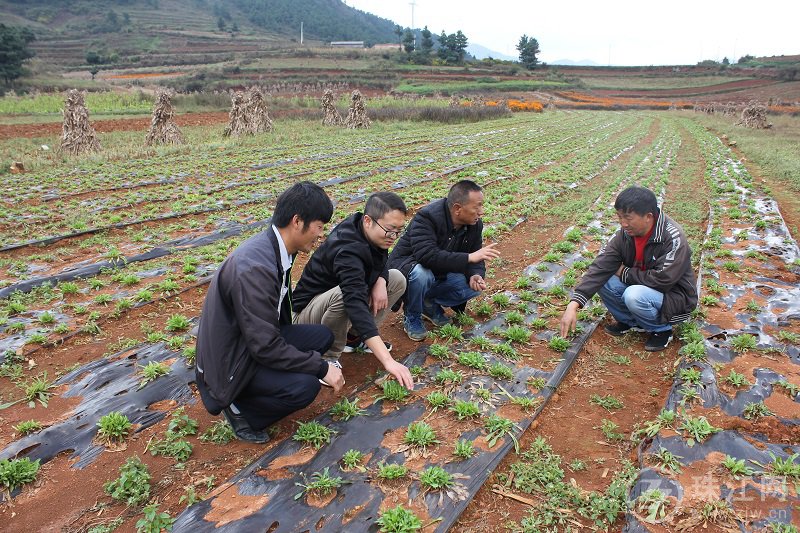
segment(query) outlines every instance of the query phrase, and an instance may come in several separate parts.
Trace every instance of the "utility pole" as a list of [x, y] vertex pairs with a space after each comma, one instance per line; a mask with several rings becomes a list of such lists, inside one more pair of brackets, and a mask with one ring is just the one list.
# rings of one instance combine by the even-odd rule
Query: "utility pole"
[[414, 47], [416, 50], [416, 34], [414, 22], [414, 11], [416, 4], [416, 0], [411, 0], [413, 1], [408, 4], [411, 6], [411, 30], [414, 37]]
[[303, 21], [301, 21], [300, 32], [300, 43], [302, 46], [304, 38], [303, 33]]

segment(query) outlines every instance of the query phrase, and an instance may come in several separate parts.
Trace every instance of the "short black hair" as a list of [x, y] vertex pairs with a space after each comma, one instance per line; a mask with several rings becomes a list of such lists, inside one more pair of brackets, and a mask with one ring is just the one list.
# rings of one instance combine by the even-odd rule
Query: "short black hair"
[[658, 205], [656, 196], [651, 190], [640, 186], [631, 186], [622, 191], [616, 198], [614, 206], [615, 210], [625, 213], [633, 212], [642, 217], [651, 212], [654, 216], [658, 216]]
[[463, 205], [469, 202], [469, 196], [471, 192], [479, 192], [483, 190], [478, 184], [471, 180], [460, 180], [451, 187], [447, 196], [447, 203], [448, 207], [453, 207], [456, 203]]
[[378, 220], [390, 212], [395, 210], [399, 210], [405, 215], [408, 210], [406, 205], [400, 196], [392, 192], [385, 191], [374, 193], [368, 197], [365, 208], [365, 214], [374, 220]]
[[295, 214], [303, 221], [303, 229], [316, 220], [327, 224], [331, 219], [333, 212], [333, 205], [330, 199], [321, 187], [309, 181], [303, 181], [295, 184], [284, 191], [278, 198], [272, 218], [272, 224], [278, 228], [286, 228], [290, 223]]

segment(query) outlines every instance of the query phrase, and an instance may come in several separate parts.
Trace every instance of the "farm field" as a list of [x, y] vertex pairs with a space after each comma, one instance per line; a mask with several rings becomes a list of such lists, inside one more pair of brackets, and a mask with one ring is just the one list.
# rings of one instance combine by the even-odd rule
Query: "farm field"
[[[174, 521], [173, 530], [278, 531], [377, 531], [377, 520], [401, 506], [417, 515], [424, 531], [711, 531], [795, 531], [800, 522], [800, 278], [797, 117], [772, 117], [772, 131], [745, 131], [713, 117], [688, 112], [552, 110], [466, 124], [376, 122], [370, 131], [325, 129], [316, 121], [288, 119], [276, 123], [276, 133], [223, 141], [223, 122], [183, 127], [189, 146], [141, 150], [144, 130], [100, 134], [106, 153], [81, 160], [40, 157], [29, 173], [5, 176], [0, 231], [0, 459], [29, 475], [9, 478], [0, 511], [3, 522], [16, 531], [135, 530], [137, 521]], [[415, 210], [441, 196], [460, 177], [477, 180], [486, 190], [485, 240], [498, 242], [504, 256], [489, 265], [489, 288], [452, 327], [436, 330], [423, 344], [408, 341], [397, 318], [383, 326], [398, 359], [408, 359], [418, 385], [407, 396], [393, 389], [369, 354], [345, 355], [346, 401], [325, 389], [311, 406], [276, 425], [271, 442], [261, 446], [231, 441], [229, 427], [204, 411], [193, 383], [194, 328], [211, 275], [231, 250], [252, 233], [266, 229], [276, 195], [299, 179], [322, 184], [337, 206], [330, 227], [361, 207], [371, 191], [394, 190]], [[597, 301], [580, 314], [582, 331], [567, 340], [555, 334], [572, 286], [616, 227], [613, 198], [631, 183], [649, 186], [688, 233], [701, 289], [701, 306], [666, 352], [644, 353], [640, 334], [615, 339], [603, 332], [604, 308]], [[0, 151], [34, 154], [41, 145], [57, 146], [57, 132], [42, 130], [31, 137], [0, 140]], [[100, 418], [114, 411], [132, 423], [117, 439], [98, 433]], [[127, 503], [117, 480], [127, 476], [141, 489]], [[141, 476], [146, 469], [150, 477], [146, 496]]]

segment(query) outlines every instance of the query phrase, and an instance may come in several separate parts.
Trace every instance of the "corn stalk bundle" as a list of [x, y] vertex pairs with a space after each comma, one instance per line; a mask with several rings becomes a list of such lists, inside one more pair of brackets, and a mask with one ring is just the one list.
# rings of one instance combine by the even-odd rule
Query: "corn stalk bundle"
[[450, 107], [459, 107], [460, 105], [460, 99], [459, 95], [455, 94], [452, 94], [448, 105]]
[[366, 113], [364, 102], [360, 91], [354, 90], [351, 96], [351, 104], [346, 118], [344, 124], [348, 129], [364, 128], [368, 128], [371, 126], [371, 122]]
[[84, 93], [73, 89], [68, 91], [63, 112], [63, 119], [61, 143], [59, 149], [59, 153], [65, 152], [72, 155], [78, 155], [89, 152], [95, 152], [100, 150], [100, 144], [95, 131], [89, 121], [89, 117], [84, 98]]
[[743, 110], [739, 121], [735, 125], [742, 125], [749, 128], [760, 129], [766, 129], [771, 128], [772, 124], [768, 123], [766, 113], [767, 115], [767, 110], [766, 106], [757, 102], [751, 102]]
[[342, 125], [343, 121], [342, 117], [334, 105], [334, 97], [333, 93], [330, 89], [326, 89], [321, 100], [323, 114], [322, 125], [337, 126]]
[[146, 136], [146, 145], [151, 146], [155, 144], [165, 144], [182, 145], [185, 141], [181, 132], [174, 120], [174, 111], [171, 101], [171, 95], [169, 91], [159, 89], [156, 94], [156, 101], [153, 109], [150, 128]]
[[254, 86], [247, 91], [245, 99], [245, 115], [247, 123], [248, 133], [253, 134], [264, 132], [271, 132], [273, 129], [273, 123], [269, 116], [267, 106], [263, 94], [258, 88]]
[[245, 104], [245, 96], [243, 92], [239, 91], [231, 92], [231, 99], [232, 105], [229, 114], [229, 121], [227, 126], [223, 133], [225, 137], [232, 136], [238, 136], [249, 133]]

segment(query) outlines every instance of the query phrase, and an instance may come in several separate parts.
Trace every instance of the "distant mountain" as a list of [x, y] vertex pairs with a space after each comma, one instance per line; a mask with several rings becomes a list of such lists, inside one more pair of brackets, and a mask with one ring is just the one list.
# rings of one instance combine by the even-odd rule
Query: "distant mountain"
[[478, 59], [482, 59], [490, 57], [494, 59], [511, 60], [516, 60], [519, 58], [497, 52], [489, 49], [479, 44], [470, 43], [467, 48], [468, 53]]
[[577, 60], [561, 59], [547, 63], [551, 65], [576, 66], [600, 66], [599, 64], [591, 60], [587, 59]]

